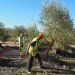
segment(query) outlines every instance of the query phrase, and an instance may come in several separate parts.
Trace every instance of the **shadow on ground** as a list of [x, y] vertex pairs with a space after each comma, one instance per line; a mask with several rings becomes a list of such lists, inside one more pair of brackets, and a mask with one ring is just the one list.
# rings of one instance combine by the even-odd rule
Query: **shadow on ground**
[[[49, 54], [47, 58], [44, 58], [42, 55], [42, 59], [44, 63], [45, 69], [40, 69], [42, 70], [35, 69], [37, 70], [32, 71], [33, 75], [35, 75], [37, 73], [45, 73], [44, 70], [47, 70], [45, 71], [49, 73], [60, 74], [65, 74], [63, 75], [70, 74], [75, 74], [75, 71], [72, 71], [70, 67], [74, 67], [75, 65], [75, 63], [66, 62], [59, 59], [61, 58], [56, 56], [51, 56]], [[21, 60], [17, 59], [16, 60], [8, 59], [0, 58], [0, 66], [5, 67], [16, 67], [14, 68], [19, 67], [20, 68], [21, 67], [25, 68], [27, 64], [27, 61], [25, 59]], [[58, 56], [63, 56], [63, 58], [66, 57], [71, 57], [72, 54], [68, 53], [67, 54], [66, 56], [66, 52], [58, 52], [56, 53], [60, 55]], [[63, 68], [62, 70], [62, 66], [64, 66], [65, 64], [66, 68], [66, 69]], [[75, 57], [73, 56], [72, 56], [73, 58]], [[55, 64], [56, 66], [57, 67], [54, 66]], [[13, 49], [14, 49], [14, 48], [13, 47]], [[64, 53], [65, 53], [65, 54], [64, 55]], [[67, 67], [68, 67], [68, 68], [67, 69]]]
[[16, 67], [14, 68], [19, 67], [26, 67], [27, 63], [26, 61], [21, 62], [23, 61], [19, 60], [15, 59], [17, 60], [7, 59], [5, 59], [1, 58], [0, 61], [0, 66], [5, 67]]

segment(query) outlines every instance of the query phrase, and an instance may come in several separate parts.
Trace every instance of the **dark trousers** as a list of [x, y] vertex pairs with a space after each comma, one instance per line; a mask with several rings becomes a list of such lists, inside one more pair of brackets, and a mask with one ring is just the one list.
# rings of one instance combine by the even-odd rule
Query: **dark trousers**
[[21, 53], [23, 49], [23, 45], [22, 43], [19, 47], [19, 49], [20, 53]]
[[36, 56], [29, 55], [29, 57], [27, 65], [27, 68], [30, 72], [32, 67], [34, 59], [34, 58], [38, 59], [38, 61], [41, 68], [42, 64], [41, 58], [39, 53], [37, 54], [36, 55]]

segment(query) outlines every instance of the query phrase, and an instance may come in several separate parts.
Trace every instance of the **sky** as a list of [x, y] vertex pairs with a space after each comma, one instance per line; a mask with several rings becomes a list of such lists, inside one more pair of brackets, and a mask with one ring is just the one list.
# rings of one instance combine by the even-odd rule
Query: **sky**
[[[6, 25], [4, 26], [7, 28], [14, 28], [12, 27], [16, 26], [25, 25], [23, 26], [28, 27], [28, 24], [32, 24], [33, 21], [37, 23], [38, 28], [40, 28], [40, 25], [38, 24], [39, 16], [40, 12], [41, 14], [41, 9], [40, 9], [42, 6], [42, 2], [45, 0], [0, 0], [0, 22], [1, 22]], [[71, 18], [71, 20], [72, 18], [75, 25], [75, 8], [74, 10], [75, 4], [75, 0], [58, 0], [56, 1], [62, 2], [62, 1], [66, 4], [67, 8], [69, 11]]]

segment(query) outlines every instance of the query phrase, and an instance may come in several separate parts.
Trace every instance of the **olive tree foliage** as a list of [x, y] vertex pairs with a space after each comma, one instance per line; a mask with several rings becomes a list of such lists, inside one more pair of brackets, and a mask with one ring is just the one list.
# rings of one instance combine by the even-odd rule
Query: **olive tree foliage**
[[39, 23], [43, 26], [44, 30], [43, 28], [45, 35], [46, 33], [46, 36], [49, 40], [50, 38], [50, 37], [62, 39], [64, 41], [68, 43], [71, 43], [73, 35], [72, 30], [73, 32], [73, 21], [70, 16], [69, 11], [66, 6], [66, 5], [57, 1], [53, 0], [49, 1], [51, 2], [47, 1], [49, 2], [45, 1], [43, 2], [40, 15], [39, 18], [40, 18]]
[[39, 32], [38, 30], [35, 22], [32, 23], [34, 24], [29, 24], [27, 29], [29, 38], [30, 38], [30, 42], [35, 36], [36, 38]]
[[2, 40], [3, 42], [8, 41], [8, 40], [10, 37], [10, 35], [9, 30], [6, 30], [4, 29]]
[[4, 25], [1, 21], [0, 24], [0, 41], [4, 41], [3, 42], [7, 41], [10, 36], [9, 31], [8, 29], [7, 31], [5, 27], [4, 29]]
[[4, 29], [4, 25], [1, 21], [0, 24], [0, 37], [4, 36], [3, 35]]
[[12, 36], [16, 37], [15, 38], [19, 37], [21, 33], [24, 35], [28, 34], [27, 33], [27, 31], [25, 27], [23, 26], [25, 25], [21, 25], [19, 26], [15, 26], [12, 32]]
[[33, 38], [37, 37], [37, 36], [39, 32], [38, 30], [35, 22], [31, 23], [33, 24], [28, 24], [27, 32], [27, 36], [25, 36], [25, 49], [27, 50], [28, 45], [32, 40]]
[[73, 34], [73, 38], [72, 36], [73, 40], [72, 41], [75, 46], [75, 28], [74, 27], [72, 32]]

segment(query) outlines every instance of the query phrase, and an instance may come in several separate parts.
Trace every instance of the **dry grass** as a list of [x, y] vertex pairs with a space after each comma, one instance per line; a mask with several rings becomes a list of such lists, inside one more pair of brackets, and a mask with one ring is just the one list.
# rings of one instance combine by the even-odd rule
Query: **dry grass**
[[[32, 69], [32, 74], [30, 75], [74, 75], [75, 73], [75, 58], [67, 58], [65, 57], [51, 56], [50, 55], [46, 58], [44, 58], [42, 54], [42, 58], [43, 64], [46, 68], [47, 69], [38, 69], [36, 64], [37, 64], [35, 61]], [[8, 59], [2, 59], [1, 57], [0, 62], [0, 75], [27, 75], [26, 71], [26, 67], [28, 58], [27, 57], [23, 58], [19, 57], [17, 58], [11, 58], [13, 59], [9, 58], [11, 59], [6, 58]], [[8, 43], [4, 43], [3, 46], [7, 45], [12, 46], [18, 46], [14, 44], [14, 43], [13, 41], [10, 45], [10, 42], [6, 42]]]

